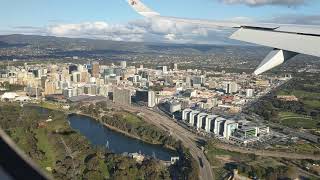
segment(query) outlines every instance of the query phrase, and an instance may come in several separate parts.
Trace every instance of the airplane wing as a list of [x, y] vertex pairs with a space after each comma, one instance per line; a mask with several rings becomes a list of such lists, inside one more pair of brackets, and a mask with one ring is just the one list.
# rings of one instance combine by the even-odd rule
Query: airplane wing
[[284, 24], [260, 23], [242, 23], [223, 21], [201, 20], [181, 18], [162, 16], [145, 5], [139, 0], [128, 0], [129, 5], [136, 11], [143, 16], [155, 21], [158, 20], [169, 20], [175, 22], [179, 22], [193, 24], [204, 27], [213, 28], [219, 27], [234, 28], [238, 30], [229, 37], [233, 39], [274, 48], [261, 63], [254, 72], [254, 74], [258, 75], [271, 69], [299, 54], [305, 54], [320, 57], [320, 26], [300, 25]]

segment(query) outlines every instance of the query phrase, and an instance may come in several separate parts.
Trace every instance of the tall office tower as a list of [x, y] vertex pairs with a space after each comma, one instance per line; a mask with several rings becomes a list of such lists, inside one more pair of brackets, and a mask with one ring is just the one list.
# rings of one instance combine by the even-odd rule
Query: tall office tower
[[224, 89], [226, 94], [230, 94], [235, 93], [238, 91], [238, 84], [234, 82], [225, 82], [224, 85]]
[[136, 91], [135, 100], [138, 102], [148, 102], [148, 98], [149, 94], [147, 90], [143, 90], [139, 89], [137, 90]]
[[246, 89], [246, 97], [251, 98], [249, 97], [253, 97], [254, 90], [252, 89]]
[[81, 81], [81, 73], [77, 71], [73, 71], [72, 74], [72, 81], [76, 83], [82, 82]]
[[175, 62], [173, 66], [175, 67], [173, 69], [174, 71], [178, 71], [178, 64], [176, 63]]
[[156, 103], [156, 101], [155, 92], [153, 91], [148, 91], [148, 107], [155, 107]]
[[162, 72], [165, 73], [167, 73], [168, 69], [167, 70], [167, 66], [163, 66], [162, 68]]
[[93, 62], [92, 65], [92, 76], [98, 78], [100, 74], [100, 67], [99, 62]]
[[178, 64], [176, 63], [171, 63], [170, 65], [170, 69], [174, 71], [177, 71], [178, 69]]
[[128, 66], [127, 65], [126, 61], [121, 61], [120, 65], [122, 69], [123, 67], [124, 69]]
[[70, 66], [69, 64], [68, 71], [69, 69], [69, 74], [72, 74], [73, 71], [77, 71], [78, 69], [77, 65], [71, 64]]
[[80, 74], [81, 80], [80, 78], [80, 82], [84, 82], [85, 83], [89, 81], [89, 73], [86, 71], [82, 71]]
[[187, 76], [186, 79], [186, 87], [189, 88], [191, 87], [191, 80], [190, 76]]
[[44, 94], [47, 95], [55, 94], [55, 90], [56, 88], [55, 87], [55, 83], [53, 81], [47, 80], [45, 82]]
[[114, 87], [113, 90], [113, 102], [119, 104], [126, 105], [130, 105], [131, 103], [131, 91], [128, 89], [116, 87]]

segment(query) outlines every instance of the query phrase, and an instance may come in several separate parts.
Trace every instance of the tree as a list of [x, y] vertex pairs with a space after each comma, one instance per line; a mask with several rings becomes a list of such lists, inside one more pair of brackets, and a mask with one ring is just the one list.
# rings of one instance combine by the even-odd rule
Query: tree
[[295, 179], [299, 177], [298, 176], [297, 168], [293, 166], [289, 166], [286, 173], [286, 176], [291, 179]]

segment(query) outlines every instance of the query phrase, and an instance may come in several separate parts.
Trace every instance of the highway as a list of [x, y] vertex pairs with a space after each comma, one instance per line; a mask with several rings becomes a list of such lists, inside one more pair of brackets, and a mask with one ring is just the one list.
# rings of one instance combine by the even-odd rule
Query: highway
[[139, 113], [140, 117], [144, 118], [144, 120], [166, 131], [169, 131], [171, 135], [177, 140], [180, 140], [186, 148], [188, 148], [190, 152], [193, 157], [197, 162], [199, 167], [199, 180], [213, 180], [214, 177], [211, 166], [204, 153], [197, 145], [196, 141], [201, 139], [191, 132], [185, 129], [179, 125], [174, 121], [166, 116], [161, 115], [158, 113], [144, 107], [128, 106], [111, 104], [115, 108], [120, 108], [127, 111], [134, 113]]

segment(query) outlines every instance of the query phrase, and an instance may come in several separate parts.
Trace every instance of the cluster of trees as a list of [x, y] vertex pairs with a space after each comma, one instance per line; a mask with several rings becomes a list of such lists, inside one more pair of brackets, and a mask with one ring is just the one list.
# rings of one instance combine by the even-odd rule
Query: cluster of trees
[[[40, 112], [39, 109], [31, 110], [38, 107], [26, 107], [22, 108], [17, 104], [0, 104], [0, 125], [13, 139], [18, 145], [21, 148], [46, 171], [47, 166], [52, 168], [51, 174], [54, 179], [143, 179], [171, 179], [169, 170], [154, 160], [146, 160], [139, 164], [134, 159], [124, 156], [111, 153], [109, 150], [101, 147], [93, 147], [86, 138], [82, 136], [71, 128], [67, 122], [66, 117], [63, 113], [55, 111], [44, 111]], [[43, 122], [48, 116], [52, 117], [53, 121], [46, 124], [48, 125], [39, 129], [38, 122]], [[45, 113], [44, 116], [39, 113]]]
[[155, 127], [150, 124], [144, 123], [132, 123], [128, 121], [120, 114], [115, 114], [112, 116], [107, 116], [107, 115], [102, 117], [102, 122], [103, 122], [110, 125], [134, 135], [139, 137], [145, 141], [154, 144], [160, 144], [166, 147], [170, 147], [175, 149], [177, 148], [179, 144], [170, 136], [166, 132], [159, 129]]
[[276, 98], [278, 92], [272, 92], [268, 95], [264, 97], [258, 102], [253, 106], [249, 107], [249, 112], [253, 112], [263, 117], [267, 120], [276, 121], [280, 120], [276, 118], [279, 111], [286, 111], [304, 115], [310, 116], [316, 119], [320, 119], [320, 108], [311, 107], [305, 104], [304, 101], [320, 101], [320, 97], [315, 97], [307, 93], [320, 93], [320, 88], [316, 84], [320, 81], [320, 77], [311, 76], [313, 77], [300, 77], [290, 81], [286, 84], [282, 86], [280, 90], [288, 94], [289, 96], [293, 92], [304, 92], [307, 94], [301, 94], [298, 101], [283, 101]]
[[4, 82], [0, 82], [0, 87], [6, 89], [6, 91], [14, 91], [23, 90], [25, 86], [16, 84], [10, 84], [10, 83], [6, 81]]
[[170, 175], [167, 169], [160, 164], [154, 160], [150, 159], [144, 161], [140, 164], [135, 161], [135, 160], [124, 157], [113, 155], [115, 154], [108, 154], [106, 160], [107, 164], [110, 174], [110, 178], [113, 179], [120, 179], [118, 180], [125, 179], [162, 179], [166, 180], [171, 179]]
[[303, 103], [302, 103], [298, 101], [282, 101], [276, 98], [275, 94], [271, 93], [270, 95], [265, 97], [258, 102], [253, 106], [250, 107], [249, 112], [253, 112], [261, 116], [266, 120], [268, 120], [278, 122], [278, 121], [280, 119], [274, 118], [278, 116], [279, 111], [287, 111], [300, 114], [307, 115], [309, 115], [308, 114], [304, 107]]
[[239, 164], [227, 165], [226, 169], [227, 168], [229, 168], [233, 166], [233, 168], [237, 169], [239, 173], [252, 178], [257, 179], [255, 178], [262, 179], [270, 180], [279, 179], [293, 179], [298, 178], [298, 173], [296, 168], [292, 166], [284, 166], [268, 167], [264, 167], [257, 165], [258, 166], [253, 166], [242, 163]]
[[189, 151], [189, 150], [184, 147], [183, 147], [181, 143], [179, 143], [179, 147], [177, 150], [180, 159], [179, 160], [177, 163], [171, 166], [170, 167], [170, 173], [173, 179], [186, 180], [186, 179], [191, 180], [197, 180], [199, 176], [199, 168], [198, 164], [194, 158], [192, 156]]
[[[181, 159], [176, 164], [171, 166], [165, 170], [159, 167], [155, 168], [158, 164], [153, 160], [148, 160], [137, 166], [135, 162], [125, 158], [113, 155], [112, 156], [108, 155], [109, 161], [107, 159], [110, 176], [115, 179], [120, 179], [124, 177], [132, 177], [132, 179], [168, 179], [169, 177], [175, 179], [198, 179], [199, 169], [198, 164], [194, 158], [190, 154], [188, 149], [184, 148], [181, 142], [177, 141], [166, 132], [150, 124], [144, 122], [140, 117], [125, 111], [117, 112], [109, 108], [108, 104], [105, 102], [99, 102], [94, 105], [92, 104], [86, 106], [82, 105], [78, 105], [77, 109], [81, 109], [82, 112], [98, 118], [101, 112], [111, 112], [107, 115], [100, 118], [102, 122], [134, 135], [142, 139], [147, 142], [154, 144], [158, 144], [175, 149]], [[136, 120], [128, 120], [123, 114], [130, 114], [132, 118], [136, 118]], [[167, 173], [168, 169], [170, 173]]]

